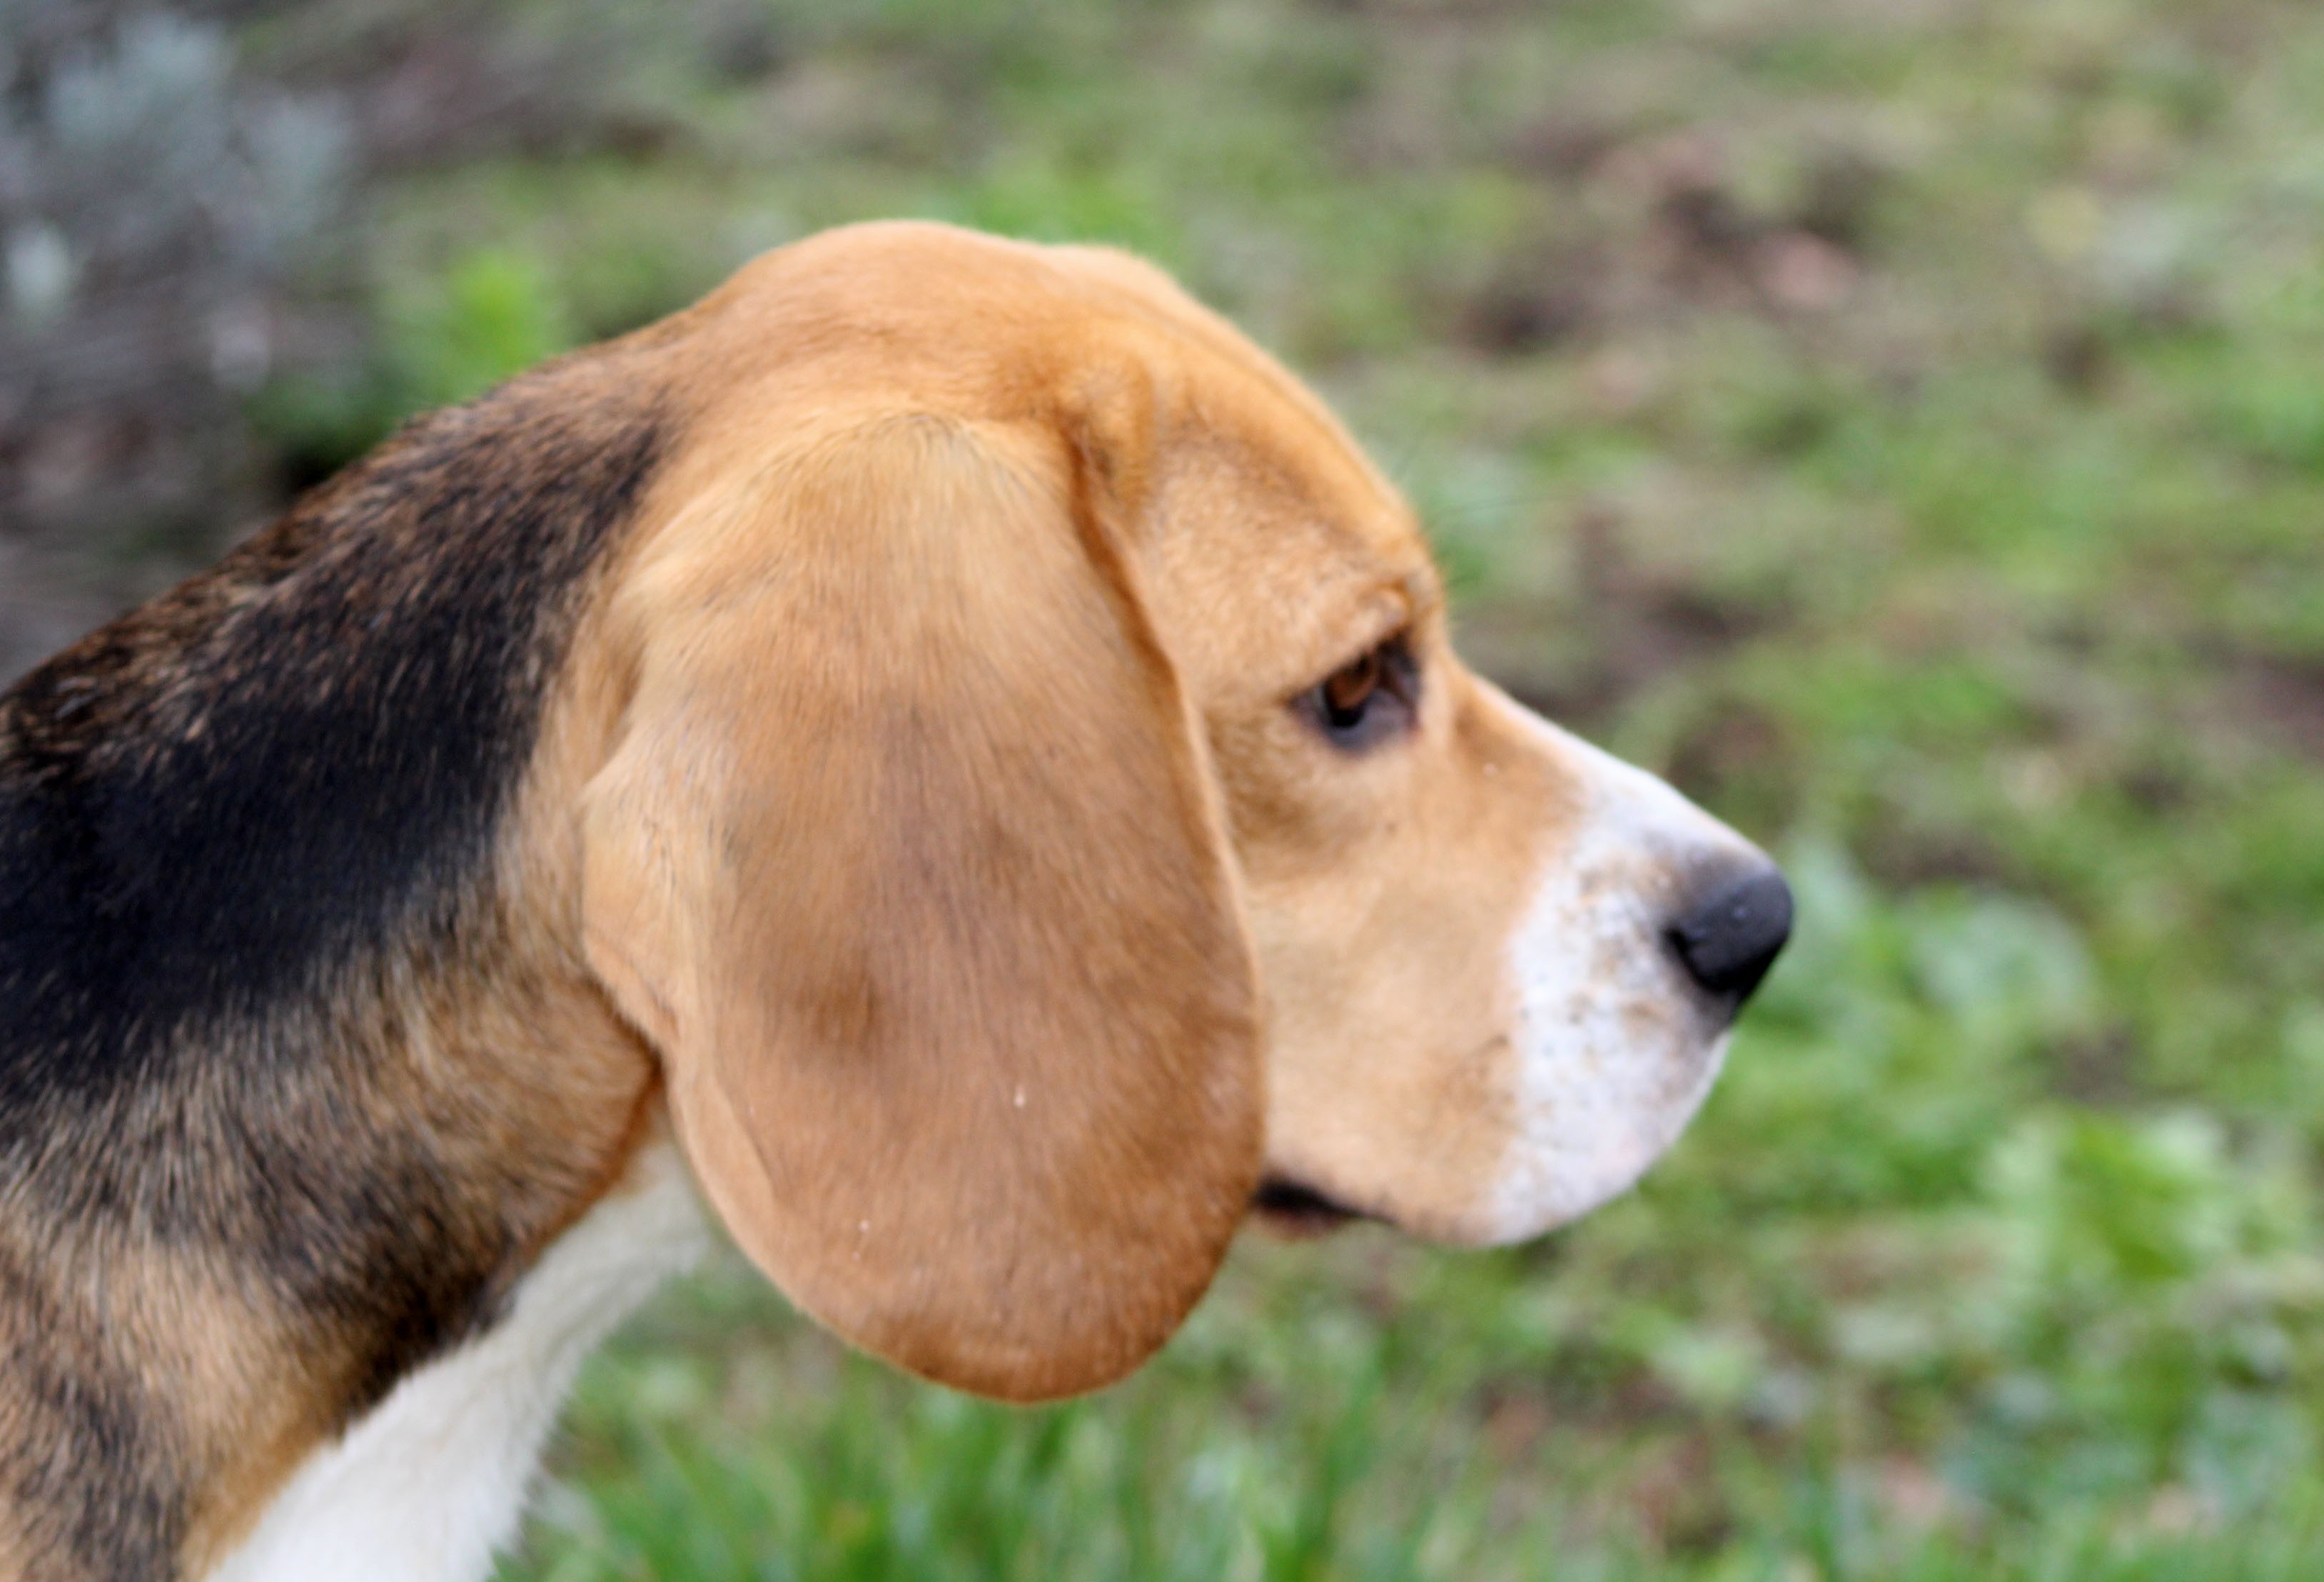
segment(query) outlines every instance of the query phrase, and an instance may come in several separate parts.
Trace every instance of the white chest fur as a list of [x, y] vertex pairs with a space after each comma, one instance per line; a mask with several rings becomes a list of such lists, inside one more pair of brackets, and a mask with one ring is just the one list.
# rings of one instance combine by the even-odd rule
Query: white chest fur
[[374, 1411], [302, 1463], [242, 1546], [210, 1573], [209, 1582], [477, 1582], [490, 1574], [495, 1555], [515, 1534], [544, 1441], [583, 1358], [665, 1279], [696, 1262], [709, 1244], [706, 1220], [675, 1145], [661, 1140], [641, 1153], [623, 1184], [554, 1243], [516, 1290], [510, 1311], [483, 1337], [404, 1378]]

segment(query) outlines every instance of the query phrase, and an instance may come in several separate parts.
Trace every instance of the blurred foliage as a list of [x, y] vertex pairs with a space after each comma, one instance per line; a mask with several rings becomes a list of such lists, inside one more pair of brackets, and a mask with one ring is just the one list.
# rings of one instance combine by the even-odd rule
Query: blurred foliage
[[[1244, 1245], [1187, 1331], [1139, 1379], [1094, 1401], [1028, 1413], [972, 1403], [847, 1357], [729, 1262], [659, 1303], [587, 1376], [519, 1577], [2116, 1578], [2309, 1577], [2324, 1540], [2324, 14], [2301, 0], [701, 0], [684, 5], [335, 0], [206, 14], [240, 53], [224, 94], [335, 106], [360, 183], [288, 300], [358, 328], [331, 354], [273, 367], [241, 420], [277, 489], [325, 473], [413, 410], [683, 304], [755, 251], [846, 219], [904, 213], [1147, 250], [1320, 384], [1406, 487], [1456, 579], [1463, 648], [1524, 697], [1679, 784], [1785, 855], [1803, 920], [1700, 1122], [1637, 1194], [1539, 1246], [1489, 1254], [1434, 1252], [1367, 1228], [1314, 1246]], [[145, 565], [116, 533], [91, 538], [88, 564]]]
[[[321, 257], [348, 190], [348, 131], [332, 103], [236, 76], [232, 39], [220, 23], [98, 0], [0, 0], [0, 675], [9, 675], [103, 612], [102, 600], [59, 605], [53, 595], [98, 581], [119, 592], [147, 591], [218, 547], [216, 516], [250, 504], [245, 476], [257, 461], [239, 406], [272, 374], [309, 354], [318, 326], [294, 304], [290, 283]], [[155, 561], [156, 577], [101, 574], [139, 561]]]

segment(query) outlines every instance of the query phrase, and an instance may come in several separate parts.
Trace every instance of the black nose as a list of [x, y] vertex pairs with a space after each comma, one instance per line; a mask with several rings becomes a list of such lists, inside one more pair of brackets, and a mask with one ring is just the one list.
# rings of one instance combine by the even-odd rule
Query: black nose
[[1669, 927], [1667, 937], [1688, 974], [1703, 990], [1738, 1009], [1761, 981], [1789, 937], [1794, 910], [1791, 892], [1781, 874], [1772, 866], [1757, 867], [1740, 875], [1725, 874]]

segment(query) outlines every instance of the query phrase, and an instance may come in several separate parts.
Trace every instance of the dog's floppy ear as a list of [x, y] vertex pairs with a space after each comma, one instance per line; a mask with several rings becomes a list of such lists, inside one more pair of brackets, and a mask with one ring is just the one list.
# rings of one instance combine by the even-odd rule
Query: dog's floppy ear
[[743, 1248], [792, 1299], [850, 1340], [928, 1377], [989, 1394], [1040, 1399], [1111, 1382], [1157, 1348], [1203, 1292], [1242, 1214], [1259, 1169], [1262, 1120], [1256, 988], [1219, 810], [1196, 725], [1097, 505], [1085, 449], [1057, 432], [895, 415], [841, 425], [674, 518], [614, 596], [637, 669], [622, 735], [585, 802], [585, 923], [591, 966], [662, 1055], [680, 1139], [714, 1206]]

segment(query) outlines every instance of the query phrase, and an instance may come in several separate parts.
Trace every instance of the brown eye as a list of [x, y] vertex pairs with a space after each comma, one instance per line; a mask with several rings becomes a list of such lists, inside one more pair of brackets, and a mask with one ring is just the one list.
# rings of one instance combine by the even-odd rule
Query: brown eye
[[1412, 725], [1416, 702], [1418, 672], [1405, 637], [1399, 634], [1343, 666], [1302, 697], [1304, 707], [1332, 745], [1348, 750], [1359, 750]]
[[1341, 732], [1359, 726], [1380, 683], [1382, 668], [1381, 655], [1376, 649], [1336, 672], [1324, 682], [1320, 691], [1324, 722], [1328, 727]]

